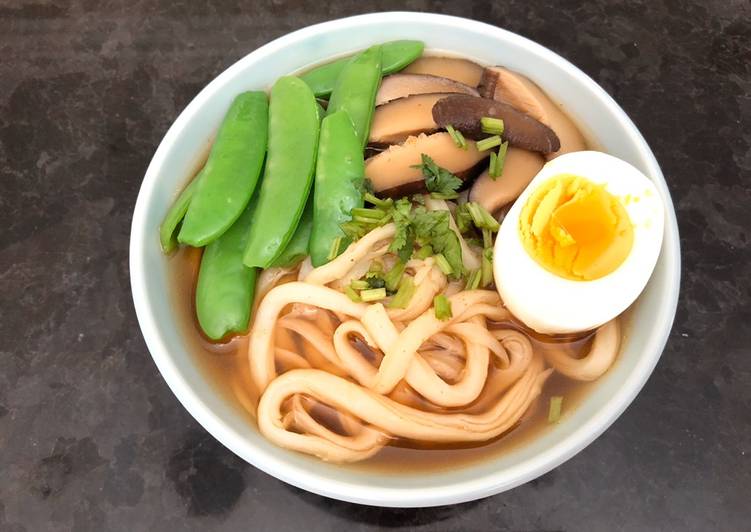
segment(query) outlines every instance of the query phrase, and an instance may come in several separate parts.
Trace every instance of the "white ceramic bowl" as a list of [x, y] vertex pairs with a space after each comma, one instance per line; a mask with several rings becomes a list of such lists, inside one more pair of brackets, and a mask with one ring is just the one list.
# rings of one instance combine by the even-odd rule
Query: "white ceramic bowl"
[[[131, 285], [138, 319], [153, 359], [175, 395], [200, 424], [229, 449], [259, 469], [300, 488], [337, 499], [373, 505], [409, 507], [448, 504], [480, 498], [506, 490], [540, 476], [576, 454], [603, 432], [628, 406], [647, 380], [662, 352], [674, 318], [679, 288], [680, 256], [677, 226], [670, 196], [658, 164], [641, 134], [617, 103], [589, 77], [555, 53], [523, 37], [480, 22], [434, 14], [390, 12], [351, 17], [308, 27], [275, 40], [239, 60], [204, 88], [177, 118], [160, 144], [145, 175], [134, 212], [130, 248]], [[177, 320], [170, 306], [166, 261], [159, 248], [158, 227], [164, 213], [198, 160], [233, 97], [242, 90], [268, 88], [277, 77], [375, 43], [402, 38], [421, 39], [429, 49], [450, 51], [487, 64], [501, 64], [526, 75], [548, 90], [601, 146], [603, 150], [634, 164], [655, 182], [665, 202], [667, 215], [663, 249], [652, 279], [633, 308], [630, 333], [616, 365], [600, 379], [579, 406], [555, 426], [527, 444], [495, 458], [457, 470], [427, 474], [383, 475], [334, 466], [277, 447], [265, 440], [252, 425], [217, 393], [195, 362], [179, 332]]]

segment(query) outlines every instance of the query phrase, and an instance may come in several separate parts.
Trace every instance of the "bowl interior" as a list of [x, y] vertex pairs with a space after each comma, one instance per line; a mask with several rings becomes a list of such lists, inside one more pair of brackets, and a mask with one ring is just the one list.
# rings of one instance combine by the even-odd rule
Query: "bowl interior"
[[[162, 141], [146, 173], [134, 213], [131, 240], [131, 282], [139, 322], [153, 358], [176, 396], [202, 425], [233, 452], [268, 473], [304, 489], [343, 500], [387, 506], [427, 506], [471, 500], [513, 487], [548, 471], [582, 449], [614, 421], [639, 391], [657, 362], [670, 329], [677, 302], [679, 267], [678, 235], [673, 208], [662, 174], [651, 152], [632, 122], [602, 89], [575, 67], [550, 51], [519, 36], [481, 23], [453, 17], [412, 13], [379, 13], [323, 23], [282, 37], [246, 56], [209, 84], [180, 115]], [[501, 64], [523, 73], [545, 88], [604, 150], [631, 163], [655, 181], [665, 201], [668, 214], [662, 253], [650, 283], [632, 309], [626, 342], [616, 365], [596, 382], [576, 410], [534, 440], [499, 457], [460, 469], [426, 474], [383, 475], [330, 465], [277, 447], [266, 441], [215, 389], [198, 366], [180, 332], [168, 291], [167, 262], [159, 247], [157, 229], [166, 210], [205, 153], [206, 148], [233, 97], [242, 90], [268, 88], [277, 77], [374, 43], [403, 38], [421, 39], [434, 52], [448, 51], [488, 64]]]

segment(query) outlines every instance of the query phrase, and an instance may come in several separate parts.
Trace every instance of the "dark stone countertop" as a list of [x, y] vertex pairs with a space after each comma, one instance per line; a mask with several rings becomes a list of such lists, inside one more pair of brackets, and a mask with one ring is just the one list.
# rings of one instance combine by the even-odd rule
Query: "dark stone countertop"
[[683, 259], [682, 292], [676, 322], [666, 350], [652, 378], [627, 412], [589, 448], [547, 475], [514, 490], [477, 502], [433, 509], [395, 510], [364, 507], [329, 500], [293, 489], [242, 462], [209, 436], [178, 403], [155, 369], [138, 328], [128, 285], [128, 243], [131, 213], [143, 173], [161, 137], [183, 107], [214, 76], [260, 44], [308, 24], [364, 11], [358, 1], [179, 1], [5, 0], [0, 6], [0, 420], [0, 530], [370, 530], [378, 528], [453, 530], [587, 531], [614, 530], [748, 530], [751, 505], [751, 251], [748, 241], [751, 222], [751, 6], [747, 0], [643, 0], [455, 2], [417, 0], [379, 2], [377, 8], [445, 12], [493, 23], [529, 37], [559, 52], [601, 83], [630, 114], [654, 150], [670, 185], [680, 224]]

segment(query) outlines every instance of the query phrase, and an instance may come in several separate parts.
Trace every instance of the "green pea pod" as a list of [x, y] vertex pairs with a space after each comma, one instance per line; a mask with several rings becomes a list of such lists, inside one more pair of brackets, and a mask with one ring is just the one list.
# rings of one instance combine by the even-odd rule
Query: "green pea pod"
[[202, 170], [183, 190], [173, 204], [167, 213], [160, 227], [160, 241], [163, 252], [168, 253], [172, 252], [177, 246], [177, 230], [178, 226], [183, 219], [188, 209], [194, 191], [203, 172]]
[[[382, 44], [382, 74], [386, 75], [403, 69], [422, 55], [424, 45], [421, 41], [407, 40], [398, 40]], [[312, 69], [300, 77], [309, 85], [317, 97], [327, 97], [332, 91], [339, 75], [353, 56], [347, 56]]]
[[257, 269], [245, 267], [242, 259], [256, 202], [254, 198], [228, 230], [206, 247], [203, 253], [196, 288], [196, 312], [199, 324], [205, 335], [212, 340], [218, 340], [230, 333], [241, 333], [247, 331], [255, 289]]
[[203, 177], [194, 191], [178, 237], [179, 241], [196, 247], [203, 246], [214, 240], [228, 229], [244, 210], [254, 191], [262, 166], [266, 149], [268, 117], [267, 95], [263, 92], [252, 91], [239, 94], [233, 102], [221, 125], [204, 168]]
[[[346, 111], [341, 110], [327, 116], [323, 121], [321, 128], [318, 156], [315, 178], [313, 224], [309, 247], [312, 264], [316, 267], [326, 263], [344, 250], [349, 242], [340, 227], [341, 223], [351, 220], [351, 209], [363, 206], [364, 159], [361, 145]], [[338, 250], [334, 250], [335, 242], [339, 242]]]
[[367, 142], [374, 109], [375, 98], [381, 79], [381, 46], [373, 46], [360, 54], [347, 64], [338, 78], [327, 109], [327, 114], [332, 114], [340, 110], [345, 110], [351, 119], [362, 149]]
[[289, 267], [294, 266], [304, 259], [309, 253], [309, 243], [313, 221], [313, 203], [312, 198], [309, 198], [302, 216], [298, 224], [294, 234], [284, 249], [281, 255], [273, 262], [272, 267]]
[[269, 130], [268, 151], [265, 171], [258, 194], [258, 205], [251, 226], [244, 258], [245, 266], [268, 268], [282, 252], [294, 233], [306, 203], [310, 190], [317, 151], [319, 127], [317, 102], [310, 88], [297, 77], [286, 76], [278, 79], [272, 88], [269, 115]]

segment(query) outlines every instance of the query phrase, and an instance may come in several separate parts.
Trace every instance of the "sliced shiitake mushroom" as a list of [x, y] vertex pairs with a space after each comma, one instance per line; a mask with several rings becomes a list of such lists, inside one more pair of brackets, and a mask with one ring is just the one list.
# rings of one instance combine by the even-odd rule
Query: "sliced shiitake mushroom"
[[404, 141], [407, 137], [434, 131], [438, 128], [433, 118], [432, 110], [435, 103], [448, 94], [419, 94], [395, 100], [376, 108], [369, 136], [369, 143], [378, 145], [399, 143]]
[[580, 131], [573, 122], [539, 87], [526, 77], [502, 67], [486, 67], [483, 73], [479, 88], [481, 95], [486, 98], [491, 98], [510, 105], [520, 111], [533, 117], [549, 127], [556, 133], [560, 142], [560, 148], [546, 155], [549, 160], [563, 153], [586, 150], [586, 143]]
[[491, 178], [487, 169], [480, 174], [470, 189], [469, 200], [480, 203], [488, 212], [494, 212], [516, 199], [543, 167], [546, 160], [538, 153], [514, 147], [509, 147], [506, 153], [502, 174], [495, 179]]
[[559, 141], [555, 133], [547, 126], [507, 104], [490, 99], [463, 95], [451, 95], [438, 101], [433, 108], [433, 117], [438, 127], [452, 126], [471, 138], [481, 138], [487, 136], [481, 129], [481, 118], [486, 117], [499, 118], [503, 120], [505, 126], [503, 136], [511, 145], [530, 150], [545, 153], [555, 152], [560, 146]]
[[481, 167], [478, 163], [488, 156], [489, 152], [478, 152], [473, 142], [468, 142], [466, 149], [458, 148], [448, 133], [442, 132], [429, 135], [422, 135], [407, 138], [403, 144], [394, 145], [365, 161], [365, 177], [370, 180], [376, 193], [385, 196], [396, 197], [425, 191], [423, 174], [419, 166], [422, 161], [422, 154], [428, 155], [440, 166], [448, 170], [464, 180], [474, 177]]
[[447, 78], [423, 74], [405, 74], [401, 73], [384, 77], [379, 88], [376, 98], [376, 105], [379, 106], [388, 102], [413, 95], [435, 93], [460, 93], [480, 96], [476, 89], [457, 81]]
[[483, 72], [483, 67], [471, 61], [459, 58], [443, 57], [433, 57], [429, 56], [419, 58], [402, 71], [403, 73], [418, 74], [427, 74], [451, 79], [463, 83], [472, 87], [477, 87], [481, 79]]

